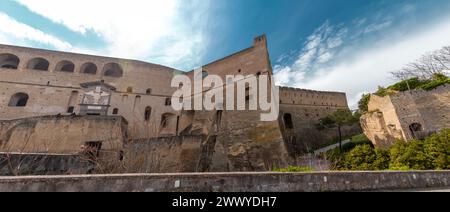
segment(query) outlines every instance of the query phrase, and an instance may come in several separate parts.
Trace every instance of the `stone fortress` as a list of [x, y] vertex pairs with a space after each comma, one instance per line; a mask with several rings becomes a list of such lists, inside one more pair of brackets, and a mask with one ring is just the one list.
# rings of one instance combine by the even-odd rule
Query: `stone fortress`
[[361, 117], [361, 125], [365, 133], [372, 142], [377, 146], [382, 147], [386, 147], [391, 145], [398, 140], [409, 141], [415, 139], [423, 139], [428, 136], [443, 129], [450, 129], [450, 86], [447, 84], [430, 91], [420, 90], [416, 90], [401, 92], [386, 97], [382, 97], [372, 94], [368, 106], [369, 112]]
[[[171, 87], [171, 80], [175, 75], [184, 74], [191, 78], [195, 77], [193, 72], [184, 72], [164, 66], [138, 61], [35, 49], [4, 45], [0, 45], [0, 152], [27, 154], [56, 154], [75, 155], [87, 152], [91, 156], [120, 162], [131, 168], [131, 163], [140, 165], [133, 169], [129, 168], [128, 172], [234, 171], [260, 171], [291, 164], [297, 156], [306, 153], [336, 137], [338, 133], [333, 129], [318, 131], [315, 126], [318, 120], [339, 109], [348, 109], [346, 94], [337, 92], [324, 92], [290, 88], [280, 88], [280, 117], [278, 121], [268, 122], [260, 121], [260, 111], [175, 111], [171, 106], [171, 98], [176, 89]], [[272, 81], [272, 69], [265, 35], [255, 38], [251, 47], [204, 66], [202, 75], [218, 75], [224, 78], [228, 75], [268, 75]], [[350, 134], [359, 130], [350, 126], [344, 133]]]

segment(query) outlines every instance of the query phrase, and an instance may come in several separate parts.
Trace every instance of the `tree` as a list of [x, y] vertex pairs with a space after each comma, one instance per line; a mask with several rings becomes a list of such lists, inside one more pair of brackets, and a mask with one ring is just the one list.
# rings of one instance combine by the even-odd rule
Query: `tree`
[[419, 59], [406, 65], [401, 69], [397, 71], [392, 72], [393, 77], [399, 80], [404, 80], [412, 78], [427, 79], [432, 78], [433, 75], [438, 74], [445, 74], [443, 75], [449, 74], [450, 66], [450, 45], [441, 49], [430, 53], [423, 56]]
[[358, 105], [359, 112], [362, 113], [368, 112], [368, 106], [371, 96], [371, 94], [363, 94], [361, 99], [359, 100]]
[[359, 122], [359, 118], [354, 116], [350, 110], [346, 109], [338, 109], [338, 110], [324, 118], [320, 119], [320, 124], [322, 127], [329, 128], [337, 128], [339, 137], [339, 144], [341, 152], [342, 152], [342, 132], [341, 130], [342, 126], [353, 124]]

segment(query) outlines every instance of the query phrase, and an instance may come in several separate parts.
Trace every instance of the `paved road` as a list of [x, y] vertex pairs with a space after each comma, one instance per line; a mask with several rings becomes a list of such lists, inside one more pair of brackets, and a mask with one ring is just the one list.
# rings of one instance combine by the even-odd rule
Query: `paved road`
[[[314, 154], [316, 155], [320, 155], [320, 154], [328, 152], [330, 150], [334, 149], [339, 148], [339, 143], [329, 146], [323, 148], [315, 151]], [[342, 145], [344, 145], [351, 142], [351, 140], [346, 140], [342, 142]]]

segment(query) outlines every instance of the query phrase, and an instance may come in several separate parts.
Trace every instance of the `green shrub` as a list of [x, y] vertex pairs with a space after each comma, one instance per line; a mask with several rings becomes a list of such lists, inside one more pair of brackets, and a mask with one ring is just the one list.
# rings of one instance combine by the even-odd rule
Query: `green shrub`
[[412, 141], [408, 143], [400, 142], [390, 150], [395, 152], [391, 154], [391, 166], [390, 164], [391, 169], [396, 169], [400, 167], [406, 167], [410, 169], [419, 170], [427, 170], [432, 168], [424, 151], [424, 141]]
[[392, 147], [390, 151], [392, 160], [389, 168], [394, 169], [435, 170], [450, 169], [450, 130], [443, 130], [441, 133], [435, 134], [429, 137], [422, 141], [412, 141], [408, 143], [402, 142], [398, 142]]
[[378, 96], [383, 97], [394, 94], [395, 92], [391, 90], [380, 86], [376, 92], [374, 94]]
[[450, 169], [450, 130], [445, 130], [441, 133], [437, 134], [431, 136], [426, 139], [424, 146], [424, 151], [427, 158], [428, 163], [432, 169], [440, 169], [438, 170]]
[[[397, 141], [389, 150], [379, 149], [367, 144], [361, 143], [348, 152], [349, 153], [340, 154], [335, 150], [327, 153], [328, 158], [332, 164], [332, 168], [336, 170], [450, 170], [450, 130], [443, 130], [442, 132], [433, 135], [425, 139], [419, 141], [415, 140], [407, 143], [403, 141]], [[356, 138], [360, 137], [360, 142], [364, 142], [364, 136], [357, 136]]]
[[406, 91], [410, 89], [415, 89], [425, 84], [431, 82], [428, 80], [420, 80], [420, 79], [416, 77], [414, 78], [413, 78], [401, 81], [395, 84], [388, 87], [388, 89], [396, 91]]
[[[416, 77], [401, 81], [393, 85], [387, 87], [387, 88], [379, 86], [377, 91], [374, 94], [382, 97], [394, 94], [397, 92], [401, 92], [406, 91], [410, 89], [413, 90], [415, 89], [432, 90], [438, 87], [446, 84], [450, 84], [450, 78], [443, 74], [438, 73], [433, 75], [430, 79], [420, 79]], [[359, 110], [363, 112], [368, 112], [367, 106], [370, 99], [370, 94], [366, 95], [364, 94], [359, 102]]]
[[389, 154], [387, 151], [380, 149], [375, 149], [370, 145], [364, 144], [366, 145], [361, 145], [357, 146], [343, 157], [343, 161], [340, 162], [340, 169], [343, 170], [384, 170], [389, 168]]

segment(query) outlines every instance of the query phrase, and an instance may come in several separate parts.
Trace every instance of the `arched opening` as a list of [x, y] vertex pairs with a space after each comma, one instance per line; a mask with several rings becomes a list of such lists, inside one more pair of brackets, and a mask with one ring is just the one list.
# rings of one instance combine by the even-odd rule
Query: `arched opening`
[[78, 103], [78, 99], [79, 93], [78, 91], [72, 91], [68, 102], [68, 108], [67, 113], [74, 113], [75, 107]]
[[409, 128], [412, 134], [412, 136], [416, 139], [418, 139], [422, 136], [420, 136], [422, 131], [423, 131], [422, 125], [419, 123], [414, 123], [410, 125]]
[[169, 126], [171, 119], [175, 117], [175, 115], [174, 114], [166, 113], [167, 114], [163, 114], [161, 118], [161, 128], [165, 128]]
[[95, 64], [88, 62], [90, 63], [86, 63], [81, 66], [81, 73], [95, 75], [97, 72], [97, 66]]
[[49, 65], [49, 61], [45, 59], [41, 58], [35, 58], [31, 60], [30, 60], [27, 65], [27, 69], [43, 71], [48, 71]]
[[152, 88], [151, 90], [150, 88], [146, 90], [146, 94], [149, 95], [153, 94], [152, 93]]
[[292, 119], [292, 115], [288, 113], [284, 114], [283, 118], [284, 124], [286, 129], [292, 129], [294, 128]]
[[69, 107], [68, 108], [67, 113], [74, 113], [75, 107], [71, 106]]
[[148, 106], [147, 108], [146, 106], [144, 117], [145, 121], [149, 121], [151, 119], [152, 109], [152, 108]]
[[13, 107], [25, 107], [27, 104], [29, 98], [28, 94], [24, 93], [17, 93], [12, 96], [8, 105], [8, 106]]
[[419, 123], [414, 123], [409, 126], [409, 127], [412, 132], [417, 132], [422, 131], [422, 125]]
[[20, 60], [16, 55], [10, 54], [0, 54], [0, 68], [11, 69], [17, 69], [19, 65], [20, 61]]
[[118, 108], [114, 108], [112, 114], [114, 115], [118, 115], [119, 111], [119, 109]]
[[73, 63], [69, 61], [65, 60], [60, 62], [56, 65], [56, 69], [54, 70], [61, 72], [74, 72], [75, 68], [75, 67], [74, 63]]
[[108, 63], [110, 64], [106, 64], [103, 69], [104, 76], [113, 77], [119, 78], [123, 76], [123, 70], [121, 66], [119, 64], [115, 63]]

